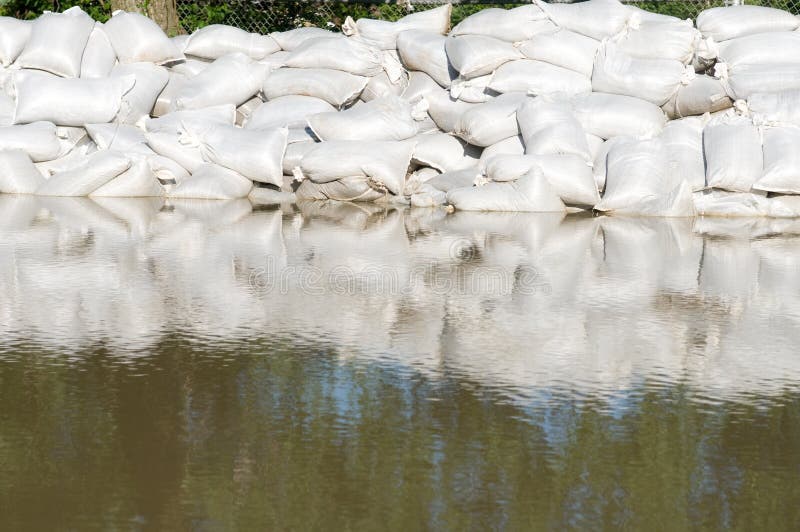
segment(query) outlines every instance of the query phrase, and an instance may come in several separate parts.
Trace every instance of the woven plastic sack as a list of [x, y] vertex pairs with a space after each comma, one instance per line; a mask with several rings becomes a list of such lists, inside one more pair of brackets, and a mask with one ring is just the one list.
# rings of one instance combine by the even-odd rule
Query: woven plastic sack
[[45, 196], [81, 197], [87, 196], [127, 170], [131, 165], [130, 158], [120, 153], [111, 151], [98, 151], [83, 159], [82, 164], [70, 170], [53, 174], [36, 190], [36, 195]]
[[213, 24], [199, 29], [187, 37], [183, 52], [188, 55], [208, 59], [217, 59], [227, 54], [237, 52], [242, 53], [255, 60], [260, 60], [281, 49], [277, 42], [269, 35], [262, 35], [255, 33], [249, 33], [241, 29], [231, 26], [219, 24]]
[[454, 206], [456, 210], [475, 211], [526, 212], [565, 212], [565, 207], [548, 181], [542, 176], [541, 172], [534, 169], [527, 174], [514, 181], [506, 182], [491, 182], [478, 187], [461, 188], [450, 190], [447, 194], [447, 201]]
[[312, 96], [323, 100], [336, 107], [341, 107], [356, 100], [366, 85], [368, 80], [364, 77], [351, 74], [342, 71], [327, 69], [311, 69], [281, 68], [267, 75], [263, 85], [263, 93], [267, 100], [271, 100], [284, 96], [293, 95]]
[[162, 64], [184, 59], [184, 55], [162, 30], [155, 21], [141, 14], [122, 11], [115, 11], [112, 16], [103, 26], [103, 31], [107, 34], [121, 64], [148, 62]]
[[30, 37], [23, 50], [17, 59], [15, 64], [22, 68], [43, 70], [64, 77], [79, 77], [81, 70], [81, 60], [90, 35], [94, 28], [96, 22], [77, 6], [60, 13], [45, 12], [33, 22]]

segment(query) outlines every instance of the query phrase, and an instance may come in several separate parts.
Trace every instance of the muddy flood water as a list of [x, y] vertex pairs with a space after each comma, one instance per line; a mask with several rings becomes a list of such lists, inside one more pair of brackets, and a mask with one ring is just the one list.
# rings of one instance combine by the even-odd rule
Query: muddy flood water
[[800, 222], [744, 219], [667, 220], [384, 209], [373, 205], [311, 204], [253, 209], [249, 202], [57, 199], [0, 196], [0, 530], [542, 530], [546, 529], [715, 530], [798, 530], [800, 515]]

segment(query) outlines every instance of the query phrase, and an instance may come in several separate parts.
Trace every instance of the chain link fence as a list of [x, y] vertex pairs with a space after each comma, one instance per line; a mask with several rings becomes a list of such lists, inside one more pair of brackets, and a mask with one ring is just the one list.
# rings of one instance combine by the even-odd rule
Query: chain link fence
[[[250, 32], [265, 34], [274, 31], [281, 31], [304, 26], [323, 27], [338, 31], [348, 15], [356, 19], [364, 17], [393, 21], [413, 12], [425, 10], [443, 5], [446, 1], [427, 0], [416, 2], [412, 0], [379, 2], [343, 1], [235, 0], [176, 0], [182, 27], [189, 32], [206, 25], [215, 23], [232, 25]], [[786, 10], [796, 14], [800, 13], [800, 0], [629, 0], [625, 2], [645, 10], [675, 16], [682, 19], [695, 18], [704, 9], [737, 3], [768, 6]], [[454, 25], [467, 16], [487, 7], [514, 8], [524, 3], [485, 3], [481, 0], [453, 1], [452, 25]]]

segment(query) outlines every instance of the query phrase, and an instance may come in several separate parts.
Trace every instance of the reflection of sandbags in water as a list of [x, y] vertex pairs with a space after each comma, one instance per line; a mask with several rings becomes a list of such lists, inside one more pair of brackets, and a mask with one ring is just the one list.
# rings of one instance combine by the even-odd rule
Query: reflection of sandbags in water
[[164, 199], [159, 197], [143, 198], [125, 198], [95, 197], [91, 199], [97, 204], [125, 223], [128, 227], [132, 236], [146, 237], [149, 233], [150, 225], [160, 210], [164, 205]]

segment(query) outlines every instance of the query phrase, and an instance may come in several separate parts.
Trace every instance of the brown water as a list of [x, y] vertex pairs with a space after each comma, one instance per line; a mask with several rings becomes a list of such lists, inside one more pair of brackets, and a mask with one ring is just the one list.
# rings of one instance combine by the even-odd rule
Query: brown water
[[655, 220], [386, 210], [370, 206], [310, 205], [253, 211], [248, 203], [46, 199], [0, 196], [0, 530], [204, 530], [339, 529], [364, 530], [471, 529], [798, 530], [800, 515], [800, 223], [774, 220]]

